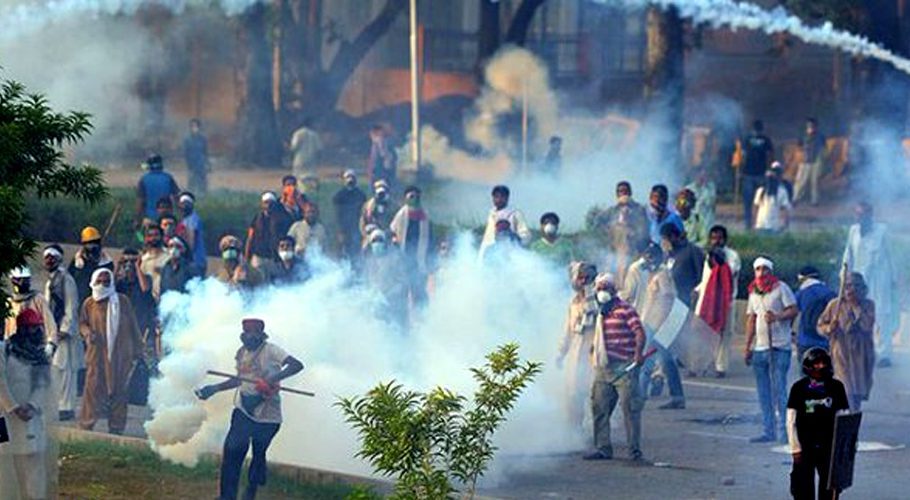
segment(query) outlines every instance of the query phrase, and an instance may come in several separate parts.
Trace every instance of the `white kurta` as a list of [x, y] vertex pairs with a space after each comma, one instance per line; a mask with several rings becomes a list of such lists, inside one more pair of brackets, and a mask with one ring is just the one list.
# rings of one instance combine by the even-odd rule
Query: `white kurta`
[[867, 235], [861, 235], [859, 224], [855, 224], [850, 227], [842, 262], [847, 264], [848, 272], [857, 272], [863, 275], [869, 290], [868, 298], [874, 302], [876, 317], [876, 330], [882, 343], [879, 347], [883, 357], [889, 357], [891, 337], [898, 325], [899, 315], [899, 307], [897, 303], [895, 273], [888, 245], [887, 227], [881, 223], [875, 223]]
[[567, 416], [571, 423], [581, 426], [587, 409], [587, 399], [590, 393], [593, 372], [590, 360], [598, 308], [595, 300], [590, 296], [576, 294], [570, 302], [563, 333], [559, 348], [559, 358], [563, 360], [566, 377], [566, 392], [565, 403]]
[[[429, 214], [424, 210], [425, 217], [419, 221], [419, 234], [417, 246], [417, 257], [418, 272], [422, 274], [428, 274], [427, 257], [429, 248], [430, 232]], [[395, 238], [395, 242], [401, 249], [403, 253], [406, 248], [406, 240], [408, 233], [410, 222], [410, 207], [406, 205], [400, 208], [393, 219], [390, 225], [390, 229], [394, 234]]]
[[482, 258], [487, 248], [495, 243], [496, 231], [496, 223], [501, 220], [505, 220], [509, 221], [512, 232], [516, 234], [520, 240], [523, 247], [529, 245], [533, 236], [521, 211], [508, 207], [499, 210], [494, 208], [489, 213], [483, 237], [480, 246], [480, 257]]
[[[64, 315], [56, 326], [58, 339], [58, 346], [52, 362], [57, 380], [56, 385], [60, 388], [59, 407], [61, 411], [74, 411], [76, 406], [78, 373], [80, 369], [84, 369], [84, 359], [85, 355], [83, 342], [78, 330], [78, 315], [79, 309], [78, 296], [75, 279], [62, 267], [49, 276], [45, 289], [44, 296], [47, 303], [51, 305], [52, 297], [51, 285], [55, 277], [55, 273], [62, 273], [64, 300]], [[53, 316], [49, 306], [49, 313]]]

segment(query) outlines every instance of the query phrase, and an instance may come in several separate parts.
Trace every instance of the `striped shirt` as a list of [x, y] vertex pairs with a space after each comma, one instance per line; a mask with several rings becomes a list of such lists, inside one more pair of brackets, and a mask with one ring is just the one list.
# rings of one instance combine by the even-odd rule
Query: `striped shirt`
[[608, 314], [602, 316], [602, 327], [607, 354], [609, 361], [629, 361], [634, 358], [636, 345], [636, 336], [635, 332], [642, 328], [642, 324], [638, 314], [630, 304], [619, 299], [618, 302]]

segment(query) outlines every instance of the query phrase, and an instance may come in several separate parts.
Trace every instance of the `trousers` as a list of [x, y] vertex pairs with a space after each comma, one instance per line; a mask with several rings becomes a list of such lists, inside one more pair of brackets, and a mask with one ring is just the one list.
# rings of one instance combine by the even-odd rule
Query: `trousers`
[[255, 488], [266, 484], [267, 469], [266, 458], [267, 449], [280, 427], [280, 423], [261, 423], [253, 420], [240, 410], [235, 408], [232, 415], [230, 428], [224, 442], [222, 459], [220, 483], [220, 500], [235, 500], [237, 496], [241, 469], [248, 450], [252, 444], [252, 457], [248, 474], [248, 482], [251, 487]]
[[644, 402], [639, 392], [639, 368], [634, 369], [615, 382], [609, 383], [615, 376], [620, 374], [625, 367], [625, 363], [619, 362], [609, 363], [606, 368], [597, 370], [592, 387], [591, 393], [595, 447], [605, 454], [612, 456], [613, 451], [611, 439], [610, 419], [617, 405], [621, 406], [630, 455], [635, 456], [640, 456], [641, 414]]
[[[804, 449], [799, 463], [794, 462], [790, 476], [790, 492], [795, 500], [825, 500], [833, 498], [833, 492], [827, 489], [828, 475], [830, 460], [830, 451], [817, 448], [812, 449]], [[815, 480], [816, 471], [818, 475], [818, 484], [816, 489]]]
[[[780, 432], [779, 436], [786, 436], [785, 425], [788, 394], [787, 387], [787, 374], [790, 366], [791, 350], [785, 349], [772, 348], [764, 351], [754, 351], [752, 359], [752, 365], [756, 380], [757, 392], [763, 420], [763, 431], [766, 436], [775, 436], [775, 420]], [[775, 410], [778, 414], [775, 419]]]

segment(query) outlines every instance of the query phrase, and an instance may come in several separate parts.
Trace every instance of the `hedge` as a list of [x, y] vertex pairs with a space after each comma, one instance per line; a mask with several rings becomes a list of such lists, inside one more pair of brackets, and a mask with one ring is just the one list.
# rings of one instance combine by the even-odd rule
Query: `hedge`
[[[31, 218], [27, 233], [36, 240], [74, 243], [78, 241], [79, 230], [86, 225], [94, 225], [103, 231], [117, 206], [121, 206], [119, 215], [105, 241], [105, 245], [119, 247], [141, 245], [133, 229], [135, 203], [134, 190], [123, 188], [111, 189], [111, 196], [97, 205], [89, 206], [76, 200], [65, 198], [44, 199], [33, 196], [28, 199], [27, 206]], [[795, 231], [780, 235], [762, 235], [751, 233], [731, 233], [730, 246], [739, 252], [743, 262], [743, 271], [740, 275], [740, 290], [743, 294], [752, 275], [750, 267], [755, 257], [762, 255], [770, 256], [776, 263], [776, 275], [795, 286], [797, 270], [808, 263], [816, 266], [831, 283], [835, 283], [846, 233], [843, 228], [811, 231]], [[198, 201], [197, 208], [205, 226], [207, 250], [213, 255], [219, 238], [226, 233], [243, 236], [258, 207], [258, 197], [256, 193], [221, 190], [212, 192]], [[323, 183], [311, 196], [321, 208], [321, 216], [330, 234], [334, 234], [334, 210], [330, 198], [339, 187], [338, 183]], [[572, 239], [580, 250], [598, 247], [597, 237], [589, 233], [582, 232], [566, 236]], [[452, 233], [454, 227], [433, 224], [434, 235], [439, 239]], [[894, 255], [899, 258], [909, 253], [896, 250]], [[482, 231], [478, 228], [471, 228], [478, 237]]]

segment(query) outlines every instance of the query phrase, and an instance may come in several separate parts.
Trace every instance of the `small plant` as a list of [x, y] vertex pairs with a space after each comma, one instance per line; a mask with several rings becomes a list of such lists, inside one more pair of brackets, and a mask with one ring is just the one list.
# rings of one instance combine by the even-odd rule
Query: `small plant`
[[509, 343], [488, 354], [484, 366], [470, 369], [479, 386], [470, 405], [466, 398], [440, 386], [426, 393], [408, 391], [394, 381], [379, 384], [364, 396], [340, 400], [336, 405], [342, 409], [347, 421], [360, 435], [361, 448], [357, 456], [370, 462], [376, 472], [397, 479], [394, 498], [413, 499], [436, 499], [453, 498], [458, 491], [456, 485], [464, 487], [463, 497], [473, 498], [478, 480], [487, 469], [497, 449], [492, 440], [494, 433], [505, 420], [521, 393], [541, 371], [542, 363], [519, 360], [517, 344]]

